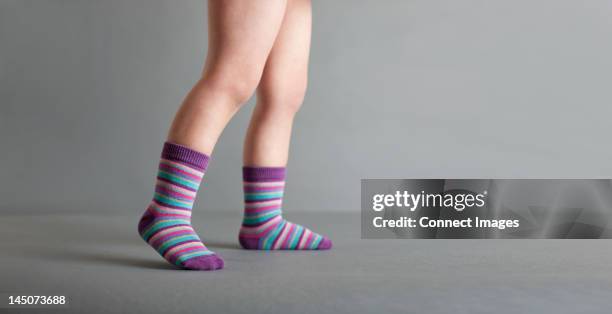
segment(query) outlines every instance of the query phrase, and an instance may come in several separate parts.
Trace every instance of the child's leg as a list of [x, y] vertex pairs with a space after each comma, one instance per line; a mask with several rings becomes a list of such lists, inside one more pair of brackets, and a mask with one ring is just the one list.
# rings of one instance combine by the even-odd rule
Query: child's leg
[[210, 154], [220, 134], [230, 119], [254, 92], [260, 80], [266, 61], [279, 30], [286, 7], [286, 0], [245, 1], [241, 0], [210, 0], [208, 4], [208, 52], [202, 78], [197, 82], [184, 101], [176, 115], [168, 136], [168, 141], [187, 146], [197, 151]]
[[308, 72], [308, 62], [310, 46], [311, 20], [310, 0], [288, 0], [287, 9], [281, 28], [266, 63], [260, 83], [257, 89], [257, 103], [246, 135], [243, 158], [245, 166], [285, 166], [287, 162], [291, 132], [294, 117], [302, 103], [306, 89]]
[[208, 164], [209, 157], [220, 134], [229, 120], [243, 103], [247, 101], [259, 82], [268, 55], [272, 47], [282, 21], [287, 0], [261, 0], [255, 1], [233, 0], [211, 0], [208, 7], [209, 19], [209, 43], [207, 59], [203, 74], [184, 101], [174, 120], [162, 153], [153, 200], [143, 215], [139, 224], [139, 234], [168, 261], [186, 269], [209, 270], [223, 268], [223, 260], [205, 247], [191, 226], [191, 211], [199, 185]]
[[261, 81], [257, 91], [258, 100], [246, 137], [244, 151], [244, 169], [245, 215], [239, 237], [242, 247], [249, 249], [328, 249], [332, 246], [330, 240], [303, 227], [284, 220], [281, 215], [281, 207], [285, 176], [285, 166], [287, 162], [293, 119], [302, 102], [306, 88], [311, 26], [311, 9], [310, 0], [288, 0], [287, 8], [281, 29], [266, 63]]

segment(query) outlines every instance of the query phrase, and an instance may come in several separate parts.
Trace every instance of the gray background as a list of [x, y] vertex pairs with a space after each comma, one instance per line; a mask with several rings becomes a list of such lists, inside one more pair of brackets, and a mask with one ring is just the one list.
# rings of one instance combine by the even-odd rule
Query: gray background
[[310, 90], [296, 124], [285, 209], [288, 217], [330, 237], [335, 243], [331, 251], [271, 252], [240, 250], [235, 239], [241, 213], [240, 147], [252, 103], [230, 123], [216, 150], [194, 224], [207, 246], [224, 257], [226, 268], [216, 272], [180, 272], [167, 263], [137, 237], [135, 223], [150, 198], [162, 140], [174, 111], [201, 71], [206, 46], [204, 0], [0, 0], [0, 240], [0, 277], [0, 292], [23, 294], [67, 294], [73, 305], [54, 313], [162, 312], [193, 313], [407, 313], [609, 313], [612, 288], [612, 256], [608, 241], [402, 240], [362, 240], [359, 236], [360, 178], [537, 178], [612, 177], [610, 134], [612, 57], [612, 1], [511, 0], [319, 1], [314, 2], [314, 26]]
[[[315, 1], [310, 84], [306, 102], [297, 120], [292, 149], [286, 208], [293, 211], [359, 210], [360, 178], [571, 178], [580, 177], [603, 178], [612, 176], [612, 147], [609, 143], [612, 90], [611, 1], [510, 0], [504, 1], [465, 0], [371, 1]], [[206, 48], [205, 1], [94, 0], [0, 0], [0, 154], [1, 158], [0, 209], [6, 211], [115, 211], [139, 213], [151, 197], [157, 159], [171, 116], [200, 72]], [[240, 165], [242, 140], [252, 103], [229, 124], [216, 149], [203, 196], [207, 200], [197, 205], [208, 210], [232, 210], [239, 214], [241, 205]]]

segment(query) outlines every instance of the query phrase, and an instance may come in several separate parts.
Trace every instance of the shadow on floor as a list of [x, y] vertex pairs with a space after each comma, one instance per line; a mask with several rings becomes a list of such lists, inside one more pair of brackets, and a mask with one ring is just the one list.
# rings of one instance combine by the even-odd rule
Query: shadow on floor
[[60, 248], [54, 249], [49, 247], [39, 248], [28, 247], [30, 248], [25, 248], [20, 252], [12, 252], [27, 258], [35, 258], [42, 261], [58, 261], [64, 263], [76, 263], [81, 264], [86, 263], [92, 265], [102, 265], [125, 266], [139, 268], [143, 268], [163, 270], [175, 270], [179, 268], [168, 263], [160, 258], [159, 260], [130, 256], [119, 254], [112, 254], [100, 252], [83, 251], [72, 249]]
[[[139, 268], [165, 270], [175, 270], [180, 268], [170, 264], [155, 254], [149, 246], [134, 232], [128, 233], [126, 228], [111, 224], [115, 229], [101, 229], [102, 224], [85, 221], [60, 221], [45, 222], [46, 228], [31, 228], [40, 232], [41, 241], [35, 244], [21, 246], [13, 248], [11, 254], [30, 259], [35, 259], [42, 262], [49, 261], [55, 261], [70, 264], [104, 265], [125, 266]], [[226, 242], [213, 240], [204, 242], [211, 250], [242, 250], [237, 242]], [[150, 258], [141, 257], [137, 255], [145, 250], [149, 250]]]
[[[28, 258], [33, 258], [43, 261], [58, 261], [64, 263], [74, 263], [96, 265], [104, 265], [123, 266], [162, 270], [176, 270], [181, 268], [170, 264], [160, 257], [145, 258], [127, 255], [120, 252], [108, 253], [108, 248], [103, 252], [92, 250], [81, 250], [76, 248], [44, 246], [22, 246], [13, 250], [13, 254]], [[207, 242], [206, 245], [213, 250], [218, 249], [241, 249], [238, 243], [218, 242]], [[144, 249], [152, 250], [152, 248], [144, 248], [148, 245], [141, 243]]]
[[210, 241], [204, 240], [204, 242], [205, 246], [209, 248], [214, 250], [215, 248], [222, 249], [238, 249], [242, 250], [242, 248], [238, 243], [224, 242], [218, 241], [220, 242], [214, 241]]
[[140, 268], [156, 269], [161, 270], [177, 270], [179, 268], [163, 260], [158, 260], [145, 258], [133, 257], [121, 255], [113, 255], [101, 253], [89, 252], [71, 252], [71, 260], [75, 261], [92, 263], [93, 264], [101, 264], [125, 266]]

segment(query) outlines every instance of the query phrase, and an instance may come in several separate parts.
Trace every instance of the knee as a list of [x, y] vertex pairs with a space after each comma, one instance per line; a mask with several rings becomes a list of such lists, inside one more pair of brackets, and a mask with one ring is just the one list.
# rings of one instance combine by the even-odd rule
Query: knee
[[285, 112], [285, 113], [295, 115], [300, 109], [303, 103], [306, 94], [307, 84], [307, 80], [301, 81], [293, 81], [285, 82], [285, 84], [279, 84], [274, 87], [266, 84], [262, 84], [258, 93], [262, 105], [269, 109]]
[[220, 94], [231, 99], [231, 104], [238, 108], [247, 102], [253, 94], [257, 87], [261, 76], [261, 71], [254, 69], [252, 70], [244, 70], [239, 73], [212, 73], [204, 79], [204, 84], [208, 84], [208, 86], [212, 91], [212, 92]]
[[304, 101], [306, 93], [306, 83], [299, 85], [288, 91], [284, 97], [284, 106], [290, 113], [295, 114], [299, 111]]

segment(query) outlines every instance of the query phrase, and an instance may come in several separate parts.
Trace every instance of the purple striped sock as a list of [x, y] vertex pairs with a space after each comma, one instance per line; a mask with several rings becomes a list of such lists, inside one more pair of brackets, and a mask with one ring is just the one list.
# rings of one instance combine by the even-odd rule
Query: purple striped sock
[[331, 249], [332, 243], [328, 238], [313, 232], [306, 228], [283, 219], [281, 207], [284, 189], [286, 172], [285, 167], [243, 167], [243, 179], [245, 202], [245, 207], [243, 223], [239, 233], [239, 240], [242, 246], [246, 249], [271, 250], [320, 250]]
[[142, 238], [169, 262], [185, 269], [196, 270], [211, 270], [223, 268], [223, 260], [203, 244], [191, 225], [191, 212], [200, 183], [208, 165], [209, 157], [205, 154], [195, 151], [183, 146], [166, 142], [164, 147], [159, 165], [156, 185], [153, 199], [140, 220], [138, 230]]

